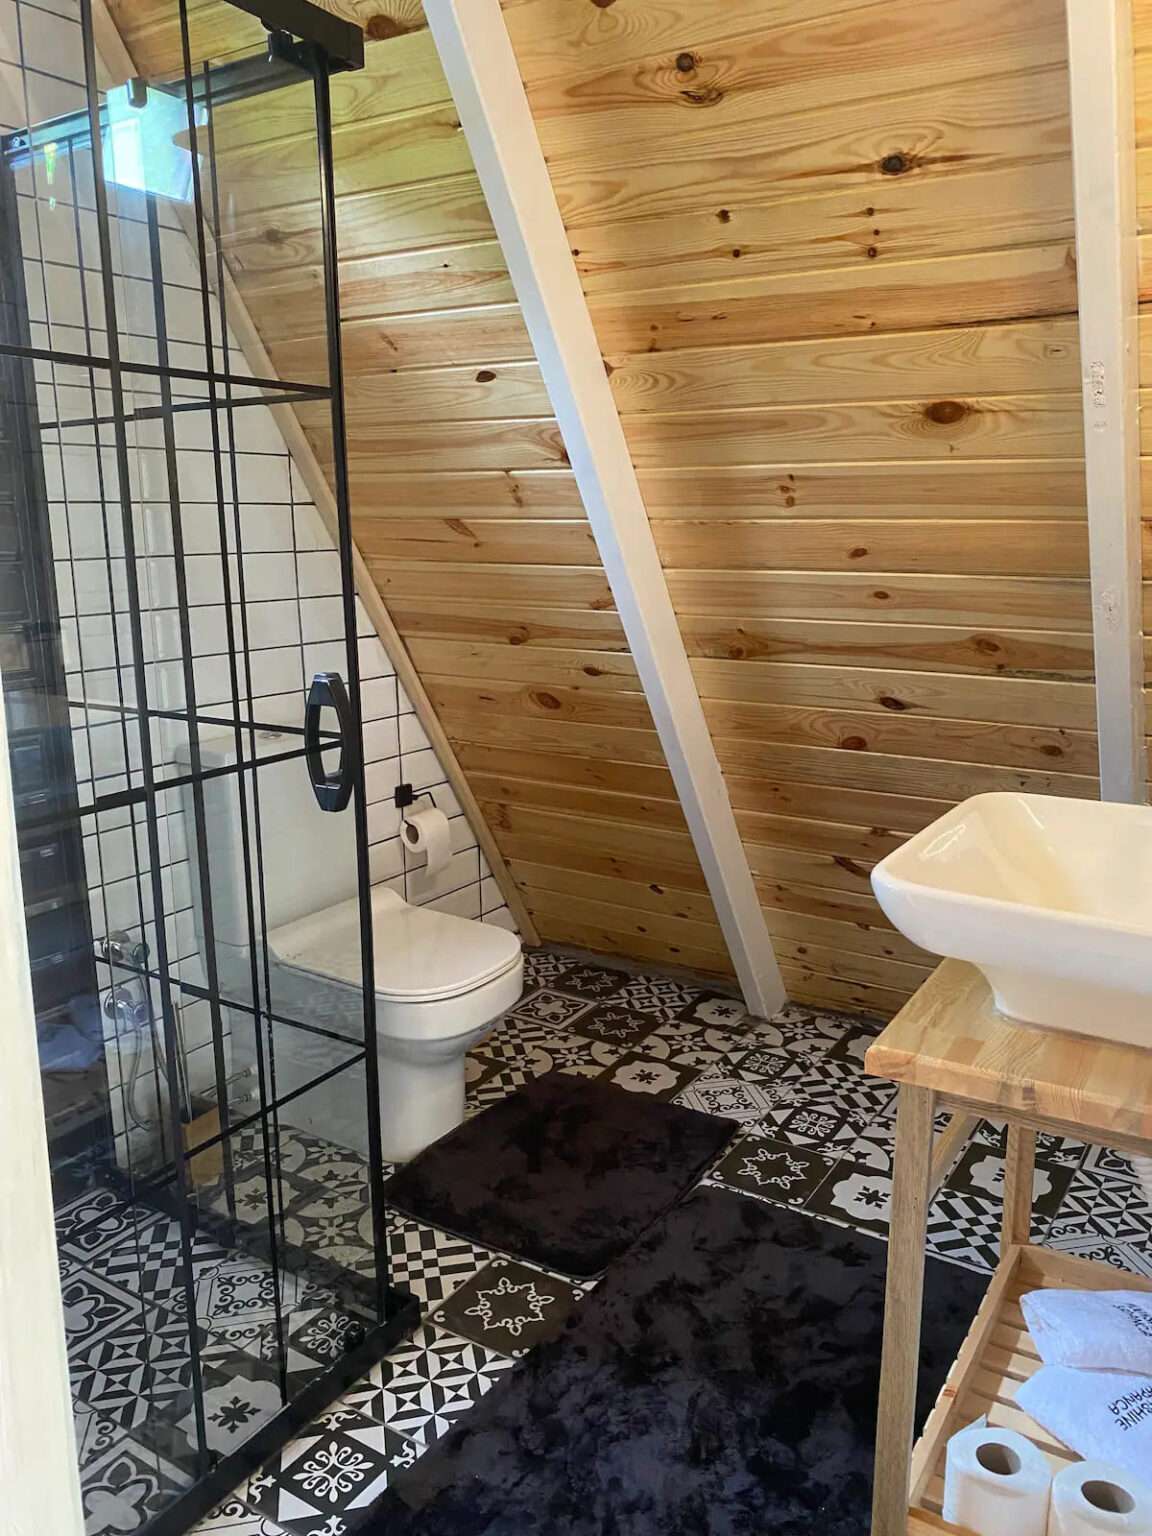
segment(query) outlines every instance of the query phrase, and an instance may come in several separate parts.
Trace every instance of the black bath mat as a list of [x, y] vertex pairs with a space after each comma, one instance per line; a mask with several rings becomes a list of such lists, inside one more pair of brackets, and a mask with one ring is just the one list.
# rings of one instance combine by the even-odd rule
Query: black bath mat
[[598, 1274], [692, 1186], [738, 1128], [733, 1121], [703, 1114], [586, 1078], [557, 1072], [540, 1077], [439, 1140], [393, 1176], [384, 1190], [387, 1203], [423, 1222], [577, 1278]]
[[[880, 1240], [727, 1192], [707, 1188], [674, 1209], [576, 1309], [563, 1336], [534, 1352], [389, 1490], [362, 1529], [374, 1536], [774, 1536], [868, 1536], [886, 1254]], [[921, 1423], [982, 1298], [988, 1279], [932, 1259], [928, 1263], [918, 1413]]]

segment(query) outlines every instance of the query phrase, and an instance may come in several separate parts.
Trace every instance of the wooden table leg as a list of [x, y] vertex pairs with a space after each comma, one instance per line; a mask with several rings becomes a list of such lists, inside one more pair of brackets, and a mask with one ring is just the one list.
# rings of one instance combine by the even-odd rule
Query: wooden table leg
[[931, 1172], [930, 1193], [933, 1197], [946, 1178], [968, 1141], [978, 1122], [978, 1116], [956, 1111], [951, 1116], [948, 1124], [935, 1140]]
[[935, 1093], [903, 1083], [899, 1089], [889, 1243], [871, 1536], [905, 1536], [921, 1332], [926, 1233], [932, 1163]]
[[1009, 1123], [1007, 1135], [1001, 1251], [1002, 1256], [1012, 1244], [1028, 1244], [1030, 1240], [1035, 1162], [1036, 1133], [1031, 1127]]

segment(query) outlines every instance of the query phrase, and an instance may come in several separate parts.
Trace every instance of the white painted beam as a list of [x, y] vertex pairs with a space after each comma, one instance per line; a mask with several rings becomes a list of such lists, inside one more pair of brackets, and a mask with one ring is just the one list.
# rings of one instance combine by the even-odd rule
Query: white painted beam
[[785, 999], [784, 987], [672, 605], [637, 480], [498, 0], [426, 0], [425, 10], [550, 395], [607, 576], [747, 1005], [758, 1014], [771, 1014]]
[[1067, 0], [1080, 336], [1101, 789], [1103, 799], [1141, 803], [1147, 799], [1141, 598], [1142, 583], [1140, 521], [1138, 283], [1134, 94], [1131, 0]]
[[4, 1067], [0, 1074], [0, 1529], [9, 1536], [83, 1536], [83, 1522], [49, 1170], [49, 1158], [12, 792], [5, 711], [0, 707], [0, 1016]]

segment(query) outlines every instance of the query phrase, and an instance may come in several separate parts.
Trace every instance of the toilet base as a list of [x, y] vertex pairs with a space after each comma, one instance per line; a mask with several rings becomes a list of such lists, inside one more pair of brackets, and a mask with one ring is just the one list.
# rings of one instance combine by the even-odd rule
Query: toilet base
[[385, 1162], [406, 1162], [463, 1122], [465, 1107], [465, 1056], [461, 1054], [445, 1059], [419, 1062], [403, 1059], [381, 1050], [379, 1054], [379, 1081], [382, 1151]]

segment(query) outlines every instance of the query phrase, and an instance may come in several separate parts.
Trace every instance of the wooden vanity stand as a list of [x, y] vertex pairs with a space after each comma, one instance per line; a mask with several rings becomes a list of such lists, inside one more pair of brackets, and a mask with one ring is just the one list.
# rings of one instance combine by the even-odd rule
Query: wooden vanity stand
[[[1152, 1290], [1152, 1281], [1121, 1274], [1115, 1268], [1030, 1245], [1030, 1229], [1036, 1130], [1042, 1130], [1145, 1155], [1152, 1154], [1152, 1051], [1011, 1023], [996, 1013], [989, 988], [978, 969], [954, 959], [943, 962], [871, 1046], [864, 1061], [868, 1073], [899, 1084], [872, 1527], [872, 1536], [927, 1536], [931, 1533], [963, 1532], [942, 1519], [944, 1456], [950, 1435], [984, 1413], [992, 1425], [1017, 1429], [1038, 1445], [1057, 1469], [1078, 1458], [1014, 1405], [1018, 1385], [1041, 1366], [1018, 1306], [1021, 1294], [1041, 1287]], [[1001, 1262], [914, 1450], [912, 1440], [920, 1339], [928, 1207], [977, 1120], [984, 1116], [1008, 1122]], [[934, 1145], [934, 1118], [941, 1109], [953, 1117]]]

